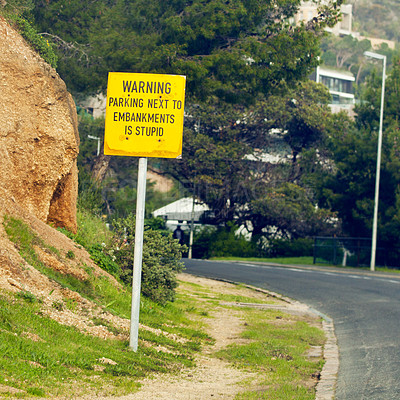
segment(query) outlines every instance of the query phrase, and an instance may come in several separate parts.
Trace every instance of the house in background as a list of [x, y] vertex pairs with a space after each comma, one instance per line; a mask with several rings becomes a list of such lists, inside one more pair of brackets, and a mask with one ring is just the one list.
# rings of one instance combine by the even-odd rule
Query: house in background
[[168, 228], [173, 231], [179, 224], [183, 230], [189, 230], [192, 219], [193, 217], [193, 222], [197, 225], [202, 223], [205, 218], [210, 211], [208, 206], [202, 202], [194, 201], [193, 197], [187, 197], [178, 200], [156, 210], [152, 213], [154, 217], [160, 217], [164, 219]]
[[[345, 4], [341, 6], [341, 10], [342, 16], [340, 21], [332, 28], [326, 28], [327, 31], [332, 33], [337, 36], [342, 35], [348, 35], [352, 34], [352, 4]], [[302, 22], [306, 23], [311, 20], [318, 15], [318, 6], [315, 2], [309, 1], [305, 1], [300, 5], [299, 12], [295, 16], [293, 21], [296, 25]]]
[[93, 116], [93, 118], [98, 118], [103, 117], [105, 116], [106, 108], [106, 96], [102, 94], [98, 94], [98, 95], [91, 96], [86, 98], [82, 101], [79, 102], [79, 106], [83, 109], [89, 114]]
[[[341, 18], [333, 28], [324, 28], [329, 32], [337, 36], [351, 35], [358, 40], [368, 39], [371, 43], [372, 49], [376, 50], [379, 49], [382, 44], [387, 44], [390, 49], [395, 50], [395, 42], [390, 40], [363, 36], [358, 32], [352, 30], [353, 15], [352, 17], [353, 8], [352, 4], [343, 4], [340, 8], [341, 14]], [[299, 8], [299, 11], [291, 22], [297, 24], [301, 22], [306, 23], [318, 15], [318, 9], [319, 5], [312, 1], [303, 1]], [[321, 0], [320, 3], [328, 3], [328, 0]]]
[[315, 73], [310, 77], [315, 81], [324, 85], [328, 88], [333, 100], [329, 105], [333, 113], [336, 113], [340, 111], [346, 111], [350, 116], [354, 115], [353, 111], [355, 102], [355, 98], [353, 85], [355, 81], [355, 77], [351, 72], [344, 70], [339, 70], [334, 68], [323, 66], [317, 66]]

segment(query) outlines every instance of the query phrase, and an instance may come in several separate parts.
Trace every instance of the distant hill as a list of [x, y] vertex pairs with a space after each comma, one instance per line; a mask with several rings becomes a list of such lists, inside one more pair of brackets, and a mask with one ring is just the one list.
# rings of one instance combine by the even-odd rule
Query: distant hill
[[349, 0], [346, 2], [353, 5], [353, 31], [358, 31], [364, 36], [377, 37], [390, 40], [399, 41], [400, 37], [400, 31], [399, 27], [400, 19], [400, 0]]

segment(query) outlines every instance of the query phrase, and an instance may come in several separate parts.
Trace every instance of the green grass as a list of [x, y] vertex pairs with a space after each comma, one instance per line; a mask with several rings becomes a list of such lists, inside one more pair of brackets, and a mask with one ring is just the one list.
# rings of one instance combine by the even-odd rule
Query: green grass
[[[103, 385], [119, 395], [136, 390], [138, 378], [155, 372], [169, 372], [178, 371], [184, 366], [193, 366], [193, 353], [199, 351], [203, 343], [212, 341], [210, 337], [201, 330], [202, 324], [190, 320], [183, 310], [188, 307], [189, 299], [182, 299], [164, 306], [155, 303], [142, 295], [141, 302], [140, 322], [145, 325], [178, 335], [186, 341], [175, 341], [164, 335], [160, 335], [144, 330], [139, 330], [139, 339], [155, 346], [145, 347], [140, 346], [137, 354], [129, 350], [127, 340], [105, 340], [83, 334], [73, 327], [63, 326], [43, 315], [41, 311], [42, 300], [28, 291], [22, 291], [15, 296], [0, 295], [0, 368], [2, 372], [0, 383], [25, 391], [15, 396], [23, 398], [29, 395], [48, 396], [67, 394], [79, 376], [77, 391], [90, 392]], [[50, 248], [23, 222], [14, 218], [6, 217], [4, 223], [7, 234], [15, 244], [23, 258], [31, 265], [48, 277], [61, 285], [79, 293], [107, 311], [124, 318], [130, 318], [131, 298], [131, 288], [117, 285], [105, 276], [96, 277], [89, 268], [82, 266], [88, 273], [88, 280], [82, 281], [72, 276], [55, 271], [42, 263], [33, 247], [37, 246], [60, 258], [60, 253], [54, 249]], [[55, 311], [62, 312], [67, 309], [73, 312], [77, 307], [76, 301], [68, 299], [54, 301], [52, 306]], [[115, 334], [120, 333], [117, 328], [101, 317], [93, 317], [93, 325], [102, 325]], [[118, 361], [116, 365], [100, 365], [98, 360], [103, 357]], [[167, 348], [166, 352], [154, 350], [159, 344]], [[40, 338], [37, 342], [24, 333]]]
[[[268, 311], [246, 310], [246, 330], [241, 336], [250, 341], [246, 345], [232, 345], [217, 353], [218, 357], [228, 360], [238, 367], [247, 369], [257, 372], [262, 372], [258, 384], [261, 389], [254, 391], [248, 391], [236, 397], [238, 399], [314, 399], [316, 390], [304, 386], [303, 382], [319, 372], [322, 368], [323, 360], [311, 361], [305, 357], [306, 351], [312, 346], [322, 345], [325, 339], [322, 331], [309, 325], [302, 321], [295, 322], [291, 321], [285, 322], [284, 314], [274, 311]], [[283, 322], [279, 324], [273, 323], [276, 318]]]
[[[153, 302], [144, 296], [141, 297], [140, 321], [142, 325], [162, 330], [162, 334], [146, 329], [139, 329], [139, 347], [137, 353], [130, 351], [127, 340], [103, 339], [84, 334], [74, 327], [62, 325], [46, 316], [43, 299], [26, 290], [13, 294], [0, 291], [0, 385], [22, 391], [1, 393], [4, 398], [61, 397], [75, 397], [87, 394], [94, 395], [122, 395], [136, 391], [139, 387], [138, 379], [153, 373], [177, 373], [184, 367], [193, 367], [195, 356], [205, 344], [213, 344], [214, 340], [205, 331], [205, 323], [212, 323], [214, 309], [222, 306], [242, 314], [246, 322], [246, 330], [242, 336], [250, 341], [244, 345], [235, 345], [217, 353], [218, 357], [226, 359], [238, 367], [261, 372], [255, 385], [261, 389], [256, 392], [249, 391], [237, 398], [242, 399], [311, 399], [314, 391], [301, 383], [321, 368], [322, 362], [311, 362], [303, 355], [309, 346], [323, 342], [322, 332], [293, 317], [274, 311], [256, 310], [249, 308], [239, 309], [224, 305], [227, 301], [251, 303], [259, 302], [258, 296], [252, 297], [248, 289], [235, 286], [231, 294], [217, 292], [205, 286], [186, 283], [179, 288], [175, 302], [162, 305]], [[83, 282], [71, 276], [58, 273], [42, 263], [34, 250], [34, 246], [38, 246], [62, 260], [72, 259], [72, 255], [65, 254], [63, 259], [60, 252], [48, 246], [24, 223], [8, 216], [3, 223], [7, 233], [26, 261], [54, 281], [79, 293], [107, 311], [124, 318], [130, 318], [130, 307], [131, 289], [117, 284], [106, 277], [96, 277], [88, 267], [82, 266], [88, 273], [88, 279]], [[79, 306], [74, 299], [63, 299], [52, 302], [53, 312], [76, 311]], [[92, 325], [101, 325], [114, 334], [121, 333], [121, 328], [116, 327], [103, 317], [92, 317]], [[100, 363], [103, 358], [115, 361], [115, 363]], [[236, 293], [243, 288], [243, 294]], [[181, 340], [175, 340], [177, 335]]]
[[[4, 294], [0, 296], [0, 366], [1, 372], [0, 383], [27, 391], [34, 388], [43, 395], [54, 396], [71, 389], [76, 379], [80, 379], [74, 390], [78, 392], [92, 391], [100, 384], [119, 390], [119, 394], [127, 393], [137, 387], [137, 378], [152, 372], [178, 371], [183, 365], [192, 365], [191, 348], [182, 344], [178, 344], [167, 338], [142, 331], [139, 338], [180, 350], [174, 354], [158, 352], [152, 348], [140, 347], [137, 353], [129, 351], [127, 342], [116, 340], [105, 340], [83, 334], [75, 328], [62, 325], [41, 314], [39, 302], [27, 301], [17, 296], [12, 297]], [[99, 360], [104, 357], [116, 361], [116, 365], [102, 364]]]

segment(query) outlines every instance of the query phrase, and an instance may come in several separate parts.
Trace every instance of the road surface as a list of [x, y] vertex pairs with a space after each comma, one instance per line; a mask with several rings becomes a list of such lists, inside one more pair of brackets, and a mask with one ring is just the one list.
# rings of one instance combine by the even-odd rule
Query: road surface
[[337, 400], [359, 400], [364, 399], [373, 400], [400, 399], [400, 275], [376, 273], [352, 269], [305, 267], [287, 267], [256, 263], [244, 263], [195, 260], [185, 260], [186, 272], [195, 275], [244, 283], [277, 292], [306, 304], [333, 319], [339, 347], [340, 363], [336, 395]]

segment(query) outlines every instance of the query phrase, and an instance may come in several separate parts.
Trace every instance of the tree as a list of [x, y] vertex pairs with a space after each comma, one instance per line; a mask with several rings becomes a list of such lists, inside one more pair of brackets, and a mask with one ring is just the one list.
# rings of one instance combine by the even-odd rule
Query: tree
[[70, 89], [79, 91], [104, 90], [108, 71], [174, 73], [188, 75], [187, 90], [189, 96], [201, 100], [210, 99], [214, 96], [229, 102], [251, 102], [258, 92], [269, 92], [283, 80], [289, 83], [307, 75], [312, 67], [317, 66], [318, 38], [324, 26], [334, 23], [339, 14], [338, 8], [343, 0], [333, 1], [321, 8], [321, 14], [306, 25], [294, 27], [286, 22], [297, 10], [301, 0], [284, 0], [259, 2], [255, 0], [233, 0], [229, 1], [215, 0], [176, 1], [162, 2], [158, 0], [119, 0], [80, 2], [76, 0], [35, 0], [34, 17], [41, 30], [86, 48], [90, 61], [85, 64], [73, 59], [66, 59], [60, 63], [60, 72]]
[[[331, 148], [335, 167], [330, 174], [326, 174], [324, 179], [319, 179], [320, 204], [338, 212], [338, 216], [343, 222], [343, 229], [347, 235], [359, 237], [371, 237], [374, 203], [377, 141], [379, 118], [381, 82], [377, 73], [371, 75], [365, 90], [363, 102], [357, 109], [358, 113], [354, 125], [350, 125], [335, 137], [332, 137]], [[400, 132], [398, 123], [399, 79], [399, 65], [396, 61], [387, 81], [387, 87], [385, 107], [379, 200], [378, 219], [378, 247], [383, 247], [394, 250], [398, 256], [400, 247], [400, 218], [400, 200], [399, 193], [400, 176], [399, 172], [400, 140]]]
[[264, 196], [249, 202], [247, 219], [251, 222], [253, 235], [253, 239], [256, 240], [261, 236], [265, 236], [269, 238], [279, 238], [294, 239], [319, 235], [326, 235], [331, 234], [336, 231], [335, 218], [335, 214], [324, 209], [318, 208], [309, 197], [305, 189], [297, 185], [290, 183], [284, 183], [277, 187], [270, 187], [265, 190]]
[[[259, 1], [255, 0], [177, 0], [166, 2], [155, 0], [113, 0], [87, 4], [87, 11], [80, 15], [77, 0], [72, 1], [71, 10], [66, 11], [67, 0], [53, 0], [49, 4], [43, 0], [36, 0], [36, 19], [48, 33], [76, 42], [80, 46], [88, 45], [90, 65], [86, 67], [78, 63], [69, 67], [70, 61], [66, 61], [61, 72], [69, 87], [79, 91], [103, 90], [106, 83], [106, 70], [182, 74], [187, 76], [186, 115], [182, 161], [168, 162], [165, 168], [209, 205], [215, 213], [217, 222], [225, 223], [241, 215], [246, 204], [263, 194], [262, 186], [270, 183], [272, 170], [287, 176], [282, 179], [299, 179], [297, 167], [302, 150], [321, 145], [325, 130], [323, 121], [329, 118], [326, 108], [315, 105], [314, 100], [325, 104], [328, 97], [321, 87], [297, 83], [305, 79], [318, 64], [319, 42], [324, 26], [331, 26], [337, 21], [342, 0], [331, 1], [321, 7], [318, 16], [306, 24], [293, 26], [288, 22], [300, 6], [300, 0]], [[293, 151], [292, 174], [283, 171], [288, 168], [252, 160], [253, 153], [265, 151], [270, 141], [272, 127], [280, 131]], [[79, 26], [86, 31], [71, 29], [66, 36], [67, 25], [55, 20], [74, 22], [74, 17], [79, 19]], [[91, 74], [92, 82], [86, 82], [88, 70]]]

